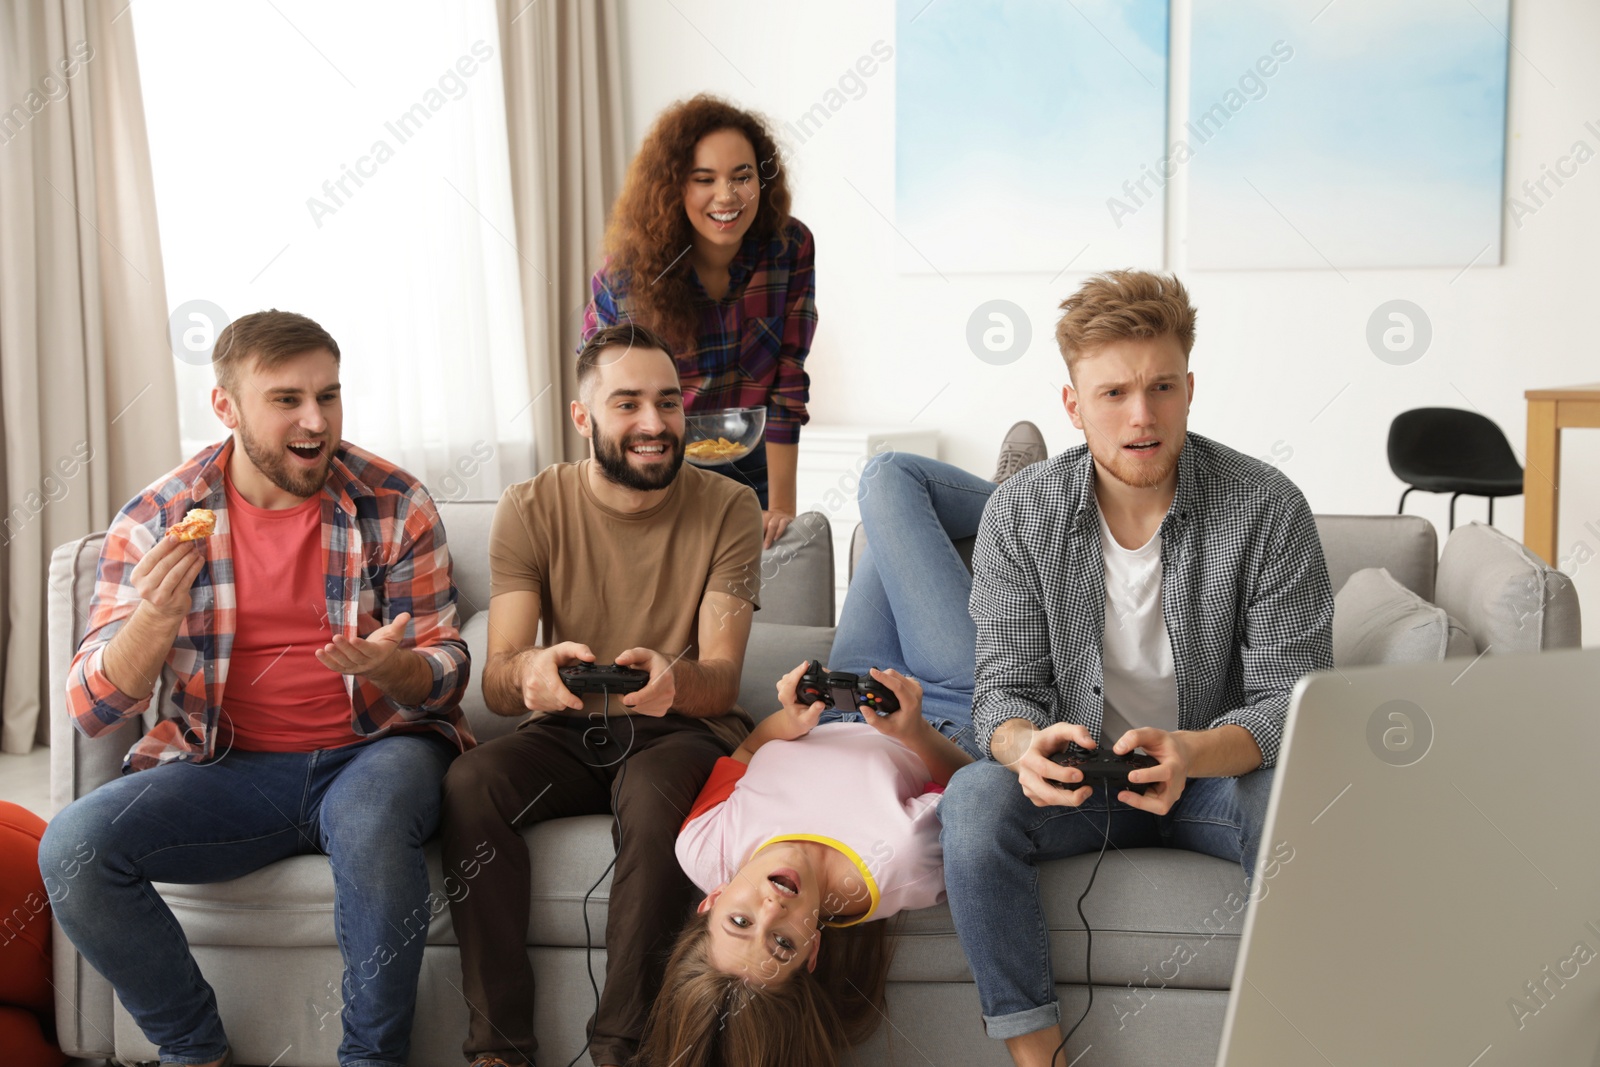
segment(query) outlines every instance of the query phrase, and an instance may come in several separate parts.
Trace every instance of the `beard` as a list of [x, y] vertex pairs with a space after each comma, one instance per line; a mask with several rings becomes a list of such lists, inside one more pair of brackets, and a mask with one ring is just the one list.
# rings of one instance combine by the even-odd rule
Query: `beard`
[[1098, 466], [1118, 481], [1132, 488], [1141, 489], [1150, 488], [1160, 485], [1170, 477], [1177, 466], [1185, 443], [1185, 437], [1180, 435], [1175, 449], [1169, 448], [1159, 461], [1153, 463], [1141, 461], [1125, 453], [1121, 446], [1112, 444], [1095, 444], [1094, 435], [1089, 436], [1090, 451]]
[[320, 493], [330, 474], [333, 444], [323, 444], [323, 454], [319, 465], [310, 471], [293, 466], [286, 454], [287, 446], [267, 446], [252, 434], [247, 423], [241, 418], [237, 431], [239, 442], [247, 457], [260, 473], [280, 489], [297, 497], [308, 498]]
[[[596, 422], [592, 438], [596, 464], [607, 479], [624, 488], [645, 492], [663, 489], [672, 483], [684, 462], [685, 446], [682, 437], [666, 433], [653, 437], [637, 436], [620, 439], [608, 438]], [[629, 448], [646, 444], [663, 444], [670, 461], [642, 471], [631, 464]]]

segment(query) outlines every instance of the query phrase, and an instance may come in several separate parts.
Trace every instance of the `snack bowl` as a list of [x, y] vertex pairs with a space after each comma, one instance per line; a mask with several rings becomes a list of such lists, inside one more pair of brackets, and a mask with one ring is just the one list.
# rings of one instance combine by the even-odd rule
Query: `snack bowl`
[[765, 407], [753, 406], [690, 414], [686, 416], [685, 457], [692, 464], [702, 467], [713, 467], [729, 464], [750, 454], [762, 441], [767, 413]]

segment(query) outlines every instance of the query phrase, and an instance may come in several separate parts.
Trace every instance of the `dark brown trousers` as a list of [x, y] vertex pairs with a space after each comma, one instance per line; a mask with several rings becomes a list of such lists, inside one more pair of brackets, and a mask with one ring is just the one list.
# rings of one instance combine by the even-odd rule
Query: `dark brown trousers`
[[[683, 716], [611, 716], [608, 731], [595, 719], [554, 715], [532, 721], [455, 759], [444, 781], [442, 827], [445, 871], [472, 870], [471, 891], [449, 905], [460, 948], [470, 1027], [464, 1047], [468, 1059], [486, 1052], [533, 1063], [533, 974], [527, 955], [531, 859], [519, 830], [546, 819], [616, 812], [620, 840], [606, 917], [606, 970], [590, 1051], [594, 1064], [624, 1064], [635, 1054], [676, 934], [701, 895], [683, 873], [673, 852], [677, 833], [716, 760], [728, 750], [702, 722]], [[562, 857], [540, 856], [539, 863], [563, 863]]]

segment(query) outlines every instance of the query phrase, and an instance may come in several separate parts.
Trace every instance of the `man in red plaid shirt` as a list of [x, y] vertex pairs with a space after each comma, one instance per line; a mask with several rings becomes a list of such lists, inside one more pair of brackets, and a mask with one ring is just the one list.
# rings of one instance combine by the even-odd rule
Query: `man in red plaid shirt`
[[[160, 719], [129, 751], [122, 777], [75, 801], [51, 823], [39, 850], [42, 868], [87, 842], [96, 857], [54, 909], [62, 928], [86, 959], [108, 979], [165, 1064], [220, 1065], [232, 1062], [214, 993], [198, 969], [175, 917], [149, 883], [203, 883], [233, 879], [296, 853], [326, 853], [334, 872], [334, 929], [344, 960], [341, 1067], [393, 1067], [406, 1061], [424, 938], [405, 933], [429, 891], [422, 846], [438, 822], [439, 783], [453, 756], [475, 744], [458, 707], [469, 673], [444, 531], [430, 494], [408, 473], [342, 440], [338, 348], [331, 336], [306, 317], [274, 310], [244, 316], [216, 338], [213, 409], [233, 434], [155, 482], [122, 510], [105, 537], [87, 629], [69, 674], [67, 699], [77, 727], [92, 738], [143, 714], [160, 685]], [[215, 533], [193, 542], [166, 536], [195, 507], [215, 513]]]

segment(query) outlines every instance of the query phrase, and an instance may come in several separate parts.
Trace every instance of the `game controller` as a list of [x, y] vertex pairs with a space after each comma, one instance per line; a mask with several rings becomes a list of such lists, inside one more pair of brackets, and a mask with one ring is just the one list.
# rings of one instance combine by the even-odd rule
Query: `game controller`
[[864, 712], [870, 709], [882, 717], [900, 710], [899, 701], [891, 689], [869, 677], [864, 678], [848, 672], [826, 672], [818, 660], [810, 660], [796, 686], [797, 701], [808, 707], [819, 700], [828, 708], [842, 707]]
[[1160, 764], [1152, 757], [1136, 752], [1125, 755], [1117, 755], [1108, 748], [1101, 750], [1087, 750], [1073, 743], [1049, 757], [1056, 764], [1077, 769], [1083, 774], [1083, 780], [1076, 783], [1066, 783], [1050, 780], [1054, 784], [1065, 789], [1073, 790], [1103, 782], [1112, 796], [1124, 789], [1143, 795], [1150, 783], [1129, 781], [1127, 775], [1132, 770], [1156, 767]]
[[559, 668], [559, 676], [563, 684], [575, 695], [591, 693], [627, 694], [639, 691], [649, 683], [648, 671], [612, 664], [595, 664], [580, 662]]

